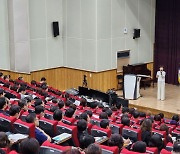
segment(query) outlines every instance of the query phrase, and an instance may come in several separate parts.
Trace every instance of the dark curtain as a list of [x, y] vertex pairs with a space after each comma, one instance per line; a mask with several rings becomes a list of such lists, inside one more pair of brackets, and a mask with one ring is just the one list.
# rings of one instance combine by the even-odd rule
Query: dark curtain
[[178, 84], [178, 68], [180, 68], [180, 0], [156, 0], [156, 6], [155, 33], [155, 37], [154, 58], [154, 72], [158, 71], [158, 66], [163, 65], [167, 74], [166, 77], [166, 83], [174, 84]]

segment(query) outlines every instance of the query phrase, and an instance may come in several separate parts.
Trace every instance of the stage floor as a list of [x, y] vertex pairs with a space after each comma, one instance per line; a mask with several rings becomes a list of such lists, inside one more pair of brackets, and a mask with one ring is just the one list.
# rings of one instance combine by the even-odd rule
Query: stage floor
[[[149, 110], [151, 111], [155, 111], [155, 113], [158, 113], [159, 111], [163, 111], [166, 115], [168, 117], [172, 116], [172, 114], [180, 114], [180, 86], [171, 85], [166, 83], [165, 94], [166, 97], [164, 101], [161, 101], [157, 100], [157, 86], [155, 83], [154, 87], [147, 87], [144, 91], [144, 87], [140, 89], [140, 94], [143, 96], [135, 100], [131, 100], [129, 101], [130, 107], [135, 107], [141, 110], [145, 111]], [[122, 89], [121, 91], [117, 91], [118, 96], [119, 95], [122, 95]]]

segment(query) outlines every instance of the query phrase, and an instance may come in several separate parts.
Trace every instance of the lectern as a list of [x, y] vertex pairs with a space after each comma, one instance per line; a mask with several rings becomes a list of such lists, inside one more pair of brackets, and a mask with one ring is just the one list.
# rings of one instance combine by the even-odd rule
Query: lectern
[[123, 91], [124, 99], [134, 99], [132, 100], [137, 99], [140, 97], [140, 84], [141, 76], [136, 75], [132, 74], [128, 74], [124, 75], [124, 87]]

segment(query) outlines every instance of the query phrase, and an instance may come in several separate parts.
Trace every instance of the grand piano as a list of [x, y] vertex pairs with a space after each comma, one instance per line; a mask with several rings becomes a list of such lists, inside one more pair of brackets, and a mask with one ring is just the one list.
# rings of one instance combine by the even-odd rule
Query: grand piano
[[[131, 65], [123, 66], [123, 76], [126, 74], [136, 74], [134, 75], [140, 74], [144, 75], [151, 76], [151, 72], [147, 67], [147, 63], [139, 63]], [[145, 90], [145, 86], [150, 86], [152, 81], [154, 80], [150, 78], [149, 79], [147, 78], [142, 77], [140, 84], [140, 85], [144, 87]]]

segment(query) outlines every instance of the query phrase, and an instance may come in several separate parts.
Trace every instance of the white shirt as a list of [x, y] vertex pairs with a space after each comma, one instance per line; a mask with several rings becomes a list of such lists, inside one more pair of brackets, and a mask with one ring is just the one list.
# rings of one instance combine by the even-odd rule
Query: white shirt
[[158, 75], [158, 82], [160, 81], [163, 82], [161, 81], [165, 82], [165, 80], [166, 72], [164, 71], [158, 71], [156, 75], [157, 77]]

